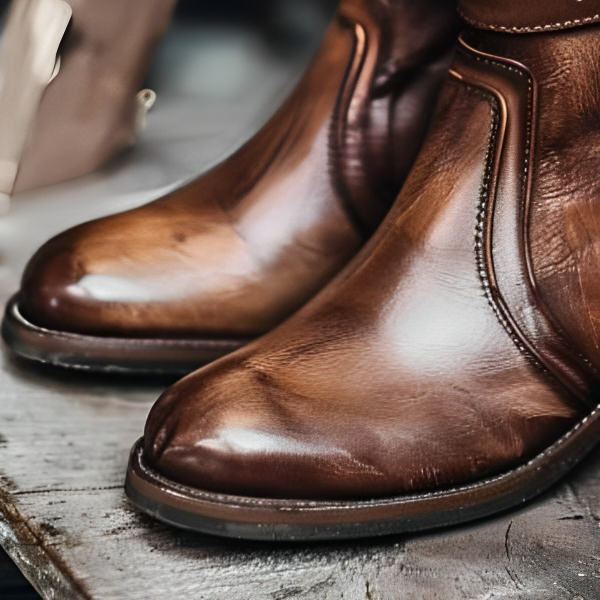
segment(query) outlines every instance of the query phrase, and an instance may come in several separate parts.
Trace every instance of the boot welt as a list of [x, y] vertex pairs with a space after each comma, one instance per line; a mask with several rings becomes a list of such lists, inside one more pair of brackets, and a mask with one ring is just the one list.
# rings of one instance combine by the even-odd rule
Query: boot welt
[[103, 373], [120, 373], [128, 375], [184, 375], [245, 345], [251, 340], [202, 339], [125, 338], [92, 336], [51, 330], [30, 323], [19, 311], [18, 296], [14, 296], [8, 304], [2, 325], [2, 338], [17, 356], [26, 360], [64, 368]]
[[483, 518], [516, 507], [546, 491], [586, 456], [600, 440], [600, 409], [597, 409], [552, 446], [527, 463], [502, 474], [456, 487], [433, 492], [367, 500], [345, 501], [310, 501], [239, 497], [198, 490], [170, 481], [153, 470], [145, 463], [142, 439], [132, 449], [126, 479], [125, 491], [131, 502], [143, 512], [167, 524], [193, 531], [225, 537], [265, 541], [308, 541], [352, 539], [420, 531], [455, 525]]

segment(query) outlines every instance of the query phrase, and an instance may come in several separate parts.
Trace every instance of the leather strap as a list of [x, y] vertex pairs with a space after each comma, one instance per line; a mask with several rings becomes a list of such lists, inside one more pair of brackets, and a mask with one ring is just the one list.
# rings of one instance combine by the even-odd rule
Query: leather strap
[[511, 33], [529, 33], [567, 29], [593, 23], [600, 22], [600, 0], [460, 0], [459, 11], [464, 19], [471, 25], [478, 28]]

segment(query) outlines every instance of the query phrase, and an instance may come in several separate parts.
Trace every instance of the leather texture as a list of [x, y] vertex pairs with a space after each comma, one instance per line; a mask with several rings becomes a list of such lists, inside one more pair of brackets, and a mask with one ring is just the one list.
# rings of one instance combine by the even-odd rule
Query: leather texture
[[465, 20], [474, 27], [509, 33], [518, 33], [539, 32], [566, 29], [594, 23], [600, 21], [600, 0], [547, 0], [543, 2], [536, 0], [527, 1], [517, 0], [461, 0], [459, 4], [459, 11]]
[[282, 326], [247, 347], [183, 379], [164, 394], [152, 410], [145, 430], [144, 455], [151, 468], [170, 480], [207, 491], [259, 497], [315, 500], [365, 499], [453, 488], [516, 468], [546, 450], [596, 406], [600, 358], [597, 331], [600, 314], [596, 282], [600, 264], [597, 193], [599, 111], [598, 30], [592, 27], [532, 36], [519, 36], [471, 30], [463, 35], [425, 144], [395, 205], [375, 236], [333, 283]]
[[45, 90], [32, 125], [19, 167], [14, 190], [18, 192], [53, 184], [80, 176], [96, 169], [119, 151], [135, 142], [138, 107], [137, 95], [140, 90], [154, 52], [170, 21], [177, 0], [67, 0], [73, 11], [73, 17], [60, 49], [60, 72]]
[[[599, 27], [584, 27], [564, 34], [552, 33], [539, 38], [535, 36], [517, 37], [508, 43], [503, 35], [473, 33], [466, 39], [477, 46], [484, 45], [487, 50], [527, 64], [533, 84], [537, 110], [531, 121], [535, 127], [534, 172], [530, 185], [527, 228], [531, 239], [527, 259], [534, 280], [536, 301], [552, 318], [555, 327], [569, 343], [571, 356], [578, 357], [578, 365], [572, 369], [582, 380], [579, 386], [585, 389], [597, 378], [597, 368], [600, 363], [600, 295], [595, 281], [600, 265], [600, 211], [596, 200], [599, 191], [597, 141], [600, 128], [600, 74], [595, 67], [600, 59]], [[505, 272], [511, 268], [504, 264]]]
[[304, 304], [352, 258], [385, 214], [397, 194], [418, 151], [449, 64], [459, 25], [453, 3], [437, 0], [427, 2], [343, 0], [318, 55], [299, 86], [271, 121], [231, 158], [197, 180], [166, 197], [141, 208], [80, 226], [53, 239], [36, 254], [25, 271], [20, 298], [20, 311], [33, 324], [54, 330], [102, 336], [129, 336], [139, 338], [249, 338], [268, 331]]

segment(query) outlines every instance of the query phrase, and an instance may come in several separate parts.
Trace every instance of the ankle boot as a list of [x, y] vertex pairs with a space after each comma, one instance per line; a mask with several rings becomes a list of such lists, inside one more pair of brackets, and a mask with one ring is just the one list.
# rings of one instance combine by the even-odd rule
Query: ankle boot
[[384, 216], [398, 192], [420, 146], [451, 56], [457, 33], [456, 7], [449, 0], [428, 0], [417, 5], [409, 0], [343, 0], [314, 63], [284, 106], [257, 135], [228, 160], [194, 182], [164, 198], [139, 209], [79, 226], [50, 241], [37, 253], [26, 269], [20, 294], [10, 303], [4, 325], [5, 340], [23, 357], [54, 364], [104, 370], [185, 372], [236, 349], [276, 326], [310, 299], [351, 259]]
[[463, 32], [425, 144], [392, 210], [375, 236], [335, 281], [291, 319], [259, 341], [183, 379], [164, 394], [150, 413], [143, 439], [133, 449], [127, 483], [128, 495], [139, 508], [171, 524], [220, 535], [261, 539], [339, 539], [427, 529], [476, 519], [515, 506], [547, 489], [584, 456], [600, 438], [597, 386], [600, 382], [600, 296], [596, 279], [600, 266], [600, 205], [598, 201], [600, 146], [600, 25], [579, 26], [599, 18], [600, 2], [586, 2], [589, 13], [575, 12], [567, 21], [560, 2], [532, 2], [520, 19], [523, 2], [493, 2], [504, 7], [499, 27], [487, 1], [464, 2], [463, 13], [475, 26]]
[[134, 142], [142, 114], [149, 106], [153, 93], [140, 90], [155, 47], [169, 24], [176, 0], [36, 0], [15, 0], [11, 7], [0, 55], [0, 72], [2, 79], [0, 90], [0, 192], [5, 200], [13, 193], [56, 183], [82, 175], [97, 168], [116, 153]]

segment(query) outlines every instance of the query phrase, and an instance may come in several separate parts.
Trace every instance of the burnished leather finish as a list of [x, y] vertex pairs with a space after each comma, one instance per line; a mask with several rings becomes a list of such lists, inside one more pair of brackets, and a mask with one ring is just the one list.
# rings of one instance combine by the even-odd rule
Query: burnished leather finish
[[136, 97], [141, 88], [157, 44], [168, 26], [177, 0], [66, 0], [73, 10], [73, 17], [60, 49], [60, 72], [47, 88], [39, 105], [19, 167], [14, 191], [19, 192], [52, 184], [80, 176], [99, 167], [116, 153], [131, 145], [135, 141], [139, 104]]
[[502, 32], [515, 33], [540, 32], [572, 28], [590, 24], [600, 21], [600, 0], [533, 0], [526, 2], [519, 0], [461, 0], [459, 4], [459, 11], [465, 20], [474, 27]]
[[417, 3], [405, 0], [386, 2], [379, 0], [343, 1], [340, 10], [343, 19], [360, 24], [357, 34], [357, 52], [349, 76], [349, 84], [340, 98], [332, 131], [331, 158], [338, 188], [360, 231], [367, 236], [377, 227], [393, 203], [413, 163], [430, 120], [441, 82], [446, 72], [458, 30], [454, 2], [446, 0], [429, 0]]
[[[265, 499], [290, 498], [320, 501], [356, 500], [355, 511], [378, 513], [359, 500], [466, 487], [491, 475], [511, 472], [545, 451], [569, 431], [572, 440], [583, 432], [597, 398], [599, 360], [595, 331], [600, 314], [594, 287], [599, 266], [596, 186], [600, 108], [597, 28], [519, 37], [486, 32], [466, 31], [445, 85], [429, 135], [408, 180], [382, 227], [348, 268], [316, 298], [280, 327], [247, 347], [183, 379], [165, 393], [152, 410], [145, 431], [143, 458], [156, 474], [197, 490]], [[229, 518], [235, 519], [235, 499], [229, 500]], [[339, 522], [351, 518], [352, 502]], [[396, 518], [404, 516], [398, 501]]]
[[348, 262], [382, 218], [395, 197], [420, 146], [447, 66], [458, 27], [453, 2], [432, 0], [418, 4], [404, 0], [387, 1], [343, 0], [316, 60], [286, 104], [254, 138], [223, 164], [173, 194], [139, 209], [79, 226], [53, 239], [38, 252], [26, 269], [19, 298], [19, 310], [29, 322], [47, 329], [88, 335], [139, 338], [232, 338], [245, 340], [268, 331], [305, 303]]
[[599, 28], [594, 26], [563, 33], [553, 33], [542, 36], [519, 36], [506, 43], [505, 36], [472, 32], [468, 39], [473, 45], [527, 64], [536, 87], [536, 139], [527, 224], [530, 242], [527, 258], [535, 285], [537, 301], [550, 315], [570, 346], [572, 355], [580, 358], [577, 372], [581, 375], [586, 372], [582, 364], [588, 364], [586, 380], [596, 379], [600, 365], [600, 349], [598, 339], [598, 319], [600, 315], [600, 298], [596, 283], [600, 260], [598, 189], [598, 139], [600, 128], [600, 73], [596, 67], [600, 57]]

